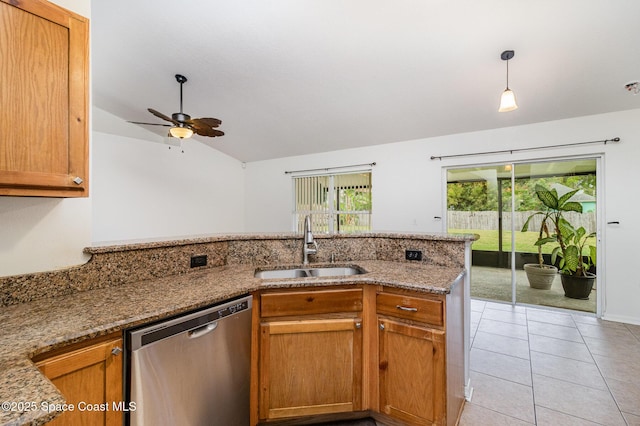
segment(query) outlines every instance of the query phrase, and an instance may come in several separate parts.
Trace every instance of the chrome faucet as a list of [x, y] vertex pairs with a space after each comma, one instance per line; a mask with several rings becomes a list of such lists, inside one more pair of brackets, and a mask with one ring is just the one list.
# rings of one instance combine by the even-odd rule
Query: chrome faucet
[[316, 255], [318, 246], [314, 239], [312, 232], [311, 225], [311, 219], [310, 215], [306, 215], [304, 222], [304, 228], [303, 257], [303, 264], [305, 265], [309, 264], [308, 255]]

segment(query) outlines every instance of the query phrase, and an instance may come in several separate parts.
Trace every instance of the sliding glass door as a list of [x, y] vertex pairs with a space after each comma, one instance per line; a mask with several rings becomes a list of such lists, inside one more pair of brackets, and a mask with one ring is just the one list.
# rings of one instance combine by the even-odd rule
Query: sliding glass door
[[[559, 197], [573, 192], [567, 201], [578, 203], [582, 209], [582, 213], [570, 211], [562, 214], [576, 229], [583, 227], [586, 234], [595, 233], [597, 229], [596, 213], [597, 209], [597, 158], [512, 163], [447, 169], [447, 226], [449, 232], [470, 232], [480, 234], [480, 239], [473, 244], [471, 286], [472, 297], [506, 302], [548, 306], [596, 313], [597, 288], [593, 290], [587, 299], [574, 299], [566, 296], [558, 273], [552, 269], [559, 266], [560, 258], [556, 257], [552, 260], [552, 253], [559, 243], [552, 241], [556, 230], [550, 223], [543, 227], [538, 212], [546, 212], [545, 207], [536, 194], [536, 187], [551, 191]], [[541, 229], [548, 242], [540, 246], [536, 245]], [[585, 260], [590, 246], [596, 246], [596, 238], [592, 237], [585, 246]], [[540, 272], [550, 272], [545, 279]], [[528, 223], [527, 218], [534, 216]], [[523, 232], [525, 222], [527, 226]]]
[[511, 228], [510, 224], [511, 206], [510, 192], [511, 188], [511, 164], [482, 166], [469, 168], [451, 169], [447, 170], [447, 220], [448, 232], [459, 233], [476, 233], [481, 238], [473, 244], [472, 257], [473, 271], [471, 285], [471, 297], [509, 302], [513, 301], [510, 254], [511, 250]]

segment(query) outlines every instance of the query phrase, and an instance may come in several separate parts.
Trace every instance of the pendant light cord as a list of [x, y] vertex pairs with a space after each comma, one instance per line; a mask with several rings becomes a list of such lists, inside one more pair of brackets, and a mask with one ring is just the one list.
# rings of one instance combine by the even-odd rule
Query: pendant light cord
[[506, 63], [506, 90], [509, 90], [509, 60], [507, 60]]

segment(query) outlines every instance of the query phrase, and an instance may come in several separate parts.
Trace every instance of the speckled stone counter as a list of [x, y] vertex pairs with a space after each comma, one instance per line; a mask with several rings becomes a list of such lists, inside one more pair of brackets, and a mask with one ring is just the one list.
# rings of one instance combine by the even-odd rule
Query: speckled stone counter
[[[0, 309], [0, 402], [34, 402], [38, 408], [43, 403], [63, 403], [64, 399], [53, 385], [44, 377], [30, 360], [33, 356], [61, 347], [209, 305], [263, 288], [365, 284], [383, 285], [420, 291], [444, 294], [464, 275], [464, 248], [475, 236], [455, 236], [384, 234], [368, 234], [356, 237], [338, 237], [318, 238], [319, 252], [314, 261], [327, 264], [332, 255], [337, 263], [357, 265], [365, 270], [365, 274], [342, 277], [324, 277], [263, 280], [254, 277], [255, 268], [270, 265], [291, 265], [300, 263], [302, 247], [299, 235], [222, 236], [174, 242], [151, 242], [91, 248], [84, 250], [93, 256], [88, 264], [66, 270], [21, 276], [0, 278], [0, 290], [5, 289], [5, 306]], [[36, 425], [45, 423], [56, 415], [39, 410], [4, 410], [0, 411], [0, 425]], [[183, 264], [194, 254], [208, 254], [208, 266], [189, 271]], [[411, 263], [404, 260], [405, 248], [423, 250], [423, 261]], [[34, 298], [38, 285], [45, 286], [44, 297]], [[26, 288], [22, 294], [17, 283], [21, 283]], [[11, 297], [6, 296], [8, 287], [12, 290]], [[22, 303], [15, 302], [23, 299], [30, 301]]]

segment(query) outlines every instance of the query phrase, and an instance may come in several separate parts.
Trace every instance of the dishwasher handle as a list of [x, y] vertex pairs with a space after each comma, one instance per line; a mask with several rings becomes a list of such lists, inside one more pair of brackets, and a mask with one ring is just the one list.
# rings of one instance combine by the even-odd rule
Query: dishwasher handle
[[213, 331], [217, 328], [219, 322], [215, 321], [192, 330], [188, 331], [188, 338], [193, 339], [201, 337]]

